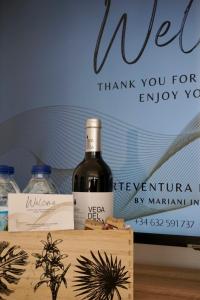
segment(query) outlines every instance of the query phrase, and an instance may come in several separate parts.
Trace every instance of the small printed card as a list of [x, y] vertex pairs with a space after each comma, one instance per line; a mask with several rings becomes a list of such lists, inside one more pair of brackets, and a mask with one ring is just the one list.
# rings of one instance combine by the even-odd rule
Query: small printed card
[[23, 231], [42, 231], [59, 230], [74, 229], [74, 212], [73, 195], [43, 194], [35, 194], [17, 193], [15, 194], [8, 194], [8, 231], [12, 232]]

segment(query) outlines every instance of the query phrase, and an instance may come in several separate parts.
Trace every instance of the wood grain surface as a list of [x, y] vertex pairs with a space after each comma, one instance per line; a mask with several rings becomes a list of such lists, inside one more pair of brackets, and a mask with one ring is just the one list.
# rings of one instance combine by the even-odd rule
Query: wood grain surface
[[[25, 300], [41, 299], [52, 300], [83, 299], [88, 293], [89, 288], [91, 293], [97, 284], [97, 290], [106, 290], [110, 281], [107, 270], [110, 270], [110, 275], [114, 276], [125, 273], [124, 278], [129, 277], [125, 282], [119, 282], [118, 286], [118, 290], [123, 300], [133, 300], [133, 234], [131, 230], [115, 231], [70, 230], [68, 231], [55, 231], [48, 235], [48, 232], [32, 232], [16, 233], [0, 232], [0, 299]], [[82, 276], [81, 270], [85, 276], [89, 274], [89, 278], [101, 275], [100, 280], [104, 280], [104, 287], [99, 281], [94, 284], [87, 283], [87, 289], [85, 295], [79, 296], [80, 291], [75, 291], [76, 280], [76, 276]], [[54, 273], [62, 275], [65, 269], [67, 270], [63, 277], [56, 277], [61, 279], [65, 276], [61, 283], [56, 295], [52, 296], [50, 276]], [[115, 291], [113, 300], [119, 300], [116, 290]], [[5, 294], [5, 284], [11, 292]], [[98, 292], [95, 292], [93, 299], [98, 299]], [[14, 245], [16, 245], [20, 248], [12, 250]], [[19, 279], [13, 285], [14, 277]], [[124, 285], [126, 289], [121, 288], [120, 284]], [[52, 289], [56, 292], [56, 284]], [[27, 255], [23, 259], [24, 251]], [[36, 292], [33, 291], [37, 284]], [[92, 250], [94, 256], [90, 255]], [[76, 267], [81, 265], [82, 269]], [[23, 264], [25, 260], [28, 264]], [[82, 266], [79, 261], [83, 261]], [[87, 268], [87, 274], [84, 272]]]
[[140, 265], [135, 265], [135, 300], [196, 300], [200, 300], [200, 270], [182, 269], [180, 268], [170, 267], [152, 266]]

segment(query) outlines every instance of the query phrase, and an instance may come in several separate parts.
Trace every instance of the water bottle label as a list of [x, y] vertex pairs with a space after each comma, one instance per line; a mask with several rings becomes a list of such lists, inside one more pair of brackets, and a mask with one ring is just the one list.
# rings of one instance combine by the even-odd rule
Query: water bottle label
[[104, 192], [100, 193], [92, 192], [86, 193], [88, 192], [74, 192], [73, 194], [74, 198], [75, 210], [75, 229], [82, 229], [84, 228], [85, 220], [88, 219], [93, 219], [97, 221], [105, 221], [106, 218], [113, 215], [113, 193], [111, 192]]
[[8, 230], [8, 211], [6, 210], [4, 211], [0, 211], [0, 231], [4, 231]]

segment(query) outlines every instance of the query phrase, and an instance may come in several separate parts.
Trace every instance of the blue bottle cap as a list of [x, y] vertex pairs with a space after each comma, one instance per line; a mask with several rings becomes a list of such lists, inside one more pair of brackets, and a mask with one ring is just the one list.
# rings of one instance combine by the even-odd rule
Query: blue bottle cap
[[51, 174], [51, 167], [48, 165], [34, 165], [32, 168], [32, 169], [31, 173], [34, 174]]
[[9, 174], [12, 175], [15, 173], [15, 170], [13, 166], [9, 166]]
[[0, 165], [0, 174], [9, 174], [9, 167], [6, 165]]

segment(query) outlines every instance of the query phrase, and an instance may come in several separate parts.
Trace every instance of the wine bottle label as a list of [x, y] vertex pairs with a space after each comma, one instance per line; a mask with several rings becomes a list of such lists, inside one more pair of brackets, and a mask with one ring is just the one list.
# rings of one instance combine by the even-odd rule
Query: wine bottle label
[[82, 229], [84, 228], [85, 220], [88, 219], [93, 219], [99, 221], [105, 221], [106, 218], [113, 215], [113, 193], [111, 192], [88, 192], [90, 193], [84, 192], [74, 192], [73, 195], [74, 195], [75, 213], [75, 229]]

